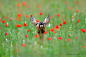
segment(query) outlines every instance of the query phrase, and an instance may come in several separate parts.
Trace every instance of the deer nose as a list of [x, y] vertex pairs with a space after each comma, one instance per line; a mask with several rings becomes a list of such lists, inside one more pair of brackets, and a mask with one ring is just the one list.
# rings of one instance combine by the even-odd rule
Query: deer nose
[[44, 22], [40, 22], [41, 26], [43, 23]]

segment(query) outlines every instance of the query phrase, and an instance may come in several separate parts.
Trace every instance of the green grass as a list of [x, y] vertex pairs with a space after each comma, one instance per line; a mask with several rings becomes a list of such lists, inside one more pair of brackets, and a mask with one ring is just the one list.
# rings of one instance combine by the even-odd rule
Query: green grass
[[[0, 30], [0, 57], [86, 57], [86, 32], [84, 34], [80, 29], [82, 28], [86, 30], [86, 0], [0, 0], [0, 17], [1, 19], [0, 24], [0, 28], [3, 28], [1, 29]], [[46, 27], [47, 34], [44, 35], [44, 45], [38, 43], [38, 38], [33, 37], [38, 34], [34, 32], [36, 32], [37, 31], [33, 24], [30, 21], [30, 16], [32, 13], [33, 15], [36, 19], [40, 21], [44, 21], [45, 18], [49, 13], [52, 17], [49, 23]], [[59, 30], [56, 30], [55, 28], [55, 33], [51, 32], [50, 33], [50, 29], [54, 28], [57, 24], [59, 26]], [[14, 19], [19, 16], [16, 15], [18, 14], [22, 14], [21, 19], [21, 21], [17, 20]], [[21, 24], [21, 27], [16, 28], [16, 24]], [[24, 28], [23, 23], [26, 21], [27, 26], [25, 27]], [[24, 48], [21, 44], [25, 42], [26, 46]], [[22, 6], [22, 2], [26, 2], [26, 5], [24, 6]], [[63, 24], [62, 18], [64, 18], [64, 21], [66, 21], [66, 24]], [[40, 9], [43, 14], [42, 15], [38, 14], [40, 13], [39, 11]], [[18, 2], [20, 5], [18, 8], [16, 5]], [[71, 17], [74, 16], [74, 21], [72, 21]], [[58, 40], [58, 37], [62, 37], [62, 39], [60, 40]], [[6, 28], [5, 25], [7, 22], [8, 24], [8, 26]], [[29, 17], [29, 18], [26, 18], [25, 15], [28, 15]], [[9, 19], [11, 16], [12, 20], [10, 22]], [[37, 8], [37, 5], [40, 5], [40, 8]], [[70, 42], [65, 40], [70, 39], [71, 39]], [[50, 41], [48, 39], [49, 37], [52, 38]], [[72, 7], [72, 9], [68, 9], [68, 7]], [[59, 18], [58, 16], [57, 18], [57, 14], [60, 14]], [[62, 26], [60, 27], [59, 25], [61, 22]], [[25, 35], [28, 35], [27, 39], [26, 37], [25, 39]], [[3, 20], [5, 20], [5, 23], [2, 23]], [[75, 10], [77, 10], [80, 12], [75, 12]], [[6, 16], [7, 16], [7, 19], [3, 18]], [[79, 19], [79, 23], [78, 24], [77, 19]], [[76, 39], [75, 40], [75, 35], [78, 38]], [[65, 4], [65, 2], [68, 2], [68, 4]], [[7, 32], [7, 35], [5, 35], [5, 32]], [[29, 6], [27, 9], [26, 6]], [[29, 32], [26, 31], [29, 29]], [[50, 28], [49, 26], [50, 23]], [[84, 45], [85, 47], [83, 47]], [[17, 31], [19, 32], [16, 32]]]

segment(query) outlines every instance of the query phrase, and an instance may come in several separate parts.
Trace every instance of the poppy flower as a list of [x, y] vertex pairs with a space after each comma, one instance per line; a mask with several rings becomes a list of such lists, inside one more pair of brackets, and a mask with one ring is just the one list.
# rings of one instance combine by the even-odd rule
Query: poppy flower
[[26, 38], [29, 36], [25, 35]]
[[37, 7], [38, 8], [42, 7], [38, 4]]
[[42, 12], [39, 14], [42, 15]]
[[21, 45], [24, 47], [27, 45], [24, 43]]
[[39, 20], [36, 20], [36, 22], [39, 22]]
[[33, 36], [36, 38], [39, 36], [37, 35]]
[[29, 30], [26, 31], [29, 32]]
[[14, 53], [17, 53], [19, 51], [15, 50]]
[[5, 23], [5, 20], [3, 20], [2, 23]]
[[49, 42], [52, 38], [48, 38]]
[[27, 8], [29, 8], [29, 5], [24, 6]]
[[71, 39], [70, 39], [65, 40], [70, 42]]
[[45, 31], [44, 34], [47, 34], [47, 31]]
[[79, 19], [77, 19], [78, 24], [79, 23]]
[[16, 27], [21, 27], [21, 24], [17, 24]]
[[54, 28], [50, 29], [51, 32], [55, 31], [54, 30]]
[[55, 33], [55, 31], [52, 32]]
[[5, 27], [7, 27], [7, 24], [5, 24]]
[[22, 5], [25, 6], [26, 4], [26, 2], [22, 2]]
[[4, 34], [7, 35], [7, 32]]
[[75, 10], [75, 12], [78, 12], [78, 10]]
[[7, 16], [3, 17], [6, 19], [7, 19]]
[[85, 29], [81, 29], [82, 32], [85, 33]]
[[17, 3], [16, 6], [19, 7], [19, 3]]
[[52, 17], [54, 16], [50, 16], [50, 19], [54, 18]]
[[1, 22], [1, 17], [0, 20]]
[[59, 29], [59, 26], [57, 25], [54, 27], [57, 29]]
[[74, 5], [78, 5], [78, 1], [73, 2], [76, 4]]
[[30, 16], [26, 15], [24, 16], [27, 18]]
[[25, 24], [24, 22], [23, 26], [27, 26], [26, 22]]
[[77, 39], [76, 35], [75, 38]]
[[3, 29], [1, 28], [0, 28], [1, 30]]
[[66, 8], [70, 10], [74, 9], [70, 6], [68, 7]]
[[21, 14], [17, 14], [18, 17], [21, 17], [23, 15]]
[[15, 16], [15, 20], [18, 20], [17, 16], [16, 18]]
[[37, 11], [41, 12], [43, 11], [39, 10]]
[[63, 21], [63, 24], [66, 24], [66, 21]]
[[69, 4], [69, 1], [64, 1], [64, 4], [67, 4], [65, 5]]
[[61, 22], [59, 25], [62, 26]]
[[61, 40], [62, 38], [63, 37], [59, 37], [58, 40]]
[[64, 18], [59, 19], [63, 21], [64, 21]]
[[59, 15], [61, 14], [57, 14], [57, 17], [61, 16]]
[[9, 18], [9, 21], [11, 21], [11, 18]]
[[85, 48], [85, 46], [81, 46], [84, 48]]

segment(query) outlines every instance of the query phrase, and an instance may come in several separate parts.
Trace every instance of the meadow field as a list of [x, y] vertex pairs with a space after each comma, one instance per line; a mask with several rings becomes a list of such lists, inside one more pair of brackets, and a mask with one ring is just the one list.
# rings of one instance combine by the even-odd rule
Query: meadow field
[[[86, 27], [86, 0], [0, 0], [0, 57], [86, 57], [86, 31], [85, 33]], [[30, 16], [33, 15], [36, 20], [36, 22], [44, 21], [44, 20], [49, 13], [50, 15], [50, 21], [48, 25], [46, 26], [44, 34], [44, 39], [43, 44], [38, 43], [38, 38], [37, 31], [33, 24], [32, 24], [30, 20]]]

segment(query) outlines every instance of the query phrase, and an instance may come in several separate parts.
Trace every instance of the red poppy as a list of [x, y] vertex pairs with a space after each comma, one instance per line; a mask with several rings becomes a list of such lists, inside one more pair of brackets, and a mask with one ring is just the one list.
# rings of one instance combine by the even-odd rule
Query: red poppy
[[5, 23], [5, 20], [3, 20], [2, 23]]
[[1, 28], [0, 28], [1, 30], [3, 29]]
[[61, 22], [59, 25], [62, 26]]
[[16, 18], [15, 16], [15, 20], [18, 20], [17, 16]]
[[70, 39], [65, 40], [70, 42], [71, 39]]
[[64, 18], [61, 18], [62, 21], [64, 21]]
[[74, 5], [78, 5], [78, 1], [73, 2], [76, 4]]
[[7, 32], [4, 34], [7, 35]]
[[15, 50], [14, 53], [17, 53], [19, 51]]
[[42, 15], [42, 12], [39, 14]]
[[26, 38], [29, 36], [25, 35]]
[[22, 5], [25, 6], [26, 4], [26, 2], [22, 2]]
[[77, 39], [76, 35], [75, 38]]
[[61, 16], [59, 15], [61, 14], [57, 14], [57, 17]]
[[63, 21], [63, 24], [66, 24], [66, 21]]
[[82, 32], [85, 33], [85, 29], [81, 29]]
[[21, 14], [17, 14], [18, 17], [21, 17], [23, 15]]
[[36, 38], [39, 36], [37, 35], [33, 36]]
[[1, 22], [1, 17], [0, 20]]
[[23, 26], [27, 26], [26, 22], [25, 24], [24, 22]]
[[26, 18], [30, 17], [27, 15], [26, 15], [25, 14]]
[[67, 4], [65, 5], [69, 4], [69, 1], [64, 1], [64, 4]]
[[24, 43], [21, 45], [24, 47], [27, 45]]
[[47, 31], [45, 31], [44, 34], [47, 34]]
[[37, 11], [41, 12], [43, 11], [39, 10]]
[[29, 30], [26, 31], [29, 32]]
[[55, 31], [52, 32], [55, 33]]
[[52, 38], [48, 38], [49, 42]]
[[38, 8], [42, 7], [38, 4], [37, 7]]
[[78, 10], [75, 10], [75, 12], [78, 12]]
[[3, 17], [6, 19], [7, 19], [7, 16]]
[[21, 27], [21, 24], [17, 24], [16, 27]]
[[61, 40], [62, 38], [63, 37], [59, 37], [58, 40]]
[[36, 22], [39, 22], [39, 20], [36, 20]]
[[66, 8], [70, 10], [74, 9], [70, 6], [68, 7]]
[[50, 29], [51, 32], [55, 31], [54, 30], [54, 28]]
[[78, 24], [79, 23], [79, 19], [77, 19]]
[[85, 48], [85, 46], [81, 46], [84, 48]]
[[26, 5], [26, 8], [29, 8], [29, 5]]
[[11, 18], [9, 18], [9, 21], [11, 21]]
[[59, 26], [57, 25], [54, 27], [57, 29], [59, 29]]
[[17, 3], [16, 6], [19, 7], [19, 3]]
[[5, 27], [7, 27], [7, 24], [5, 24]]

